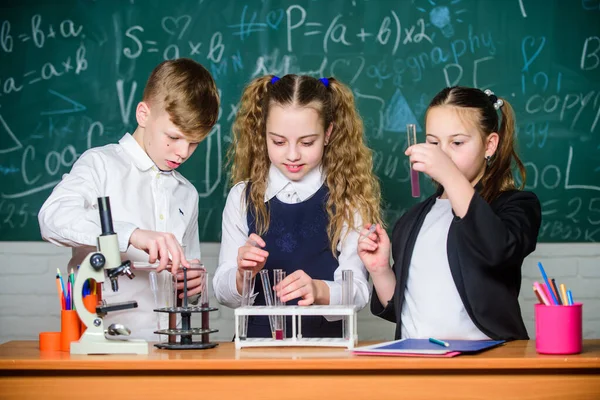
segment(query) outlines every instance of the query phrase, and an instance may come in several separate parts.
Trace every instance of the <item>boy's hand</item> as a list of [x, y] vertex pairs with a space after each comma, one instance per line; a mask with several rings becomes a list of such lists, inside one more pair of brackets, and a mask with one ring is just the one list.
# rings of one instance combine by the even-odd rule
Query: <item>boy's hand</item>
[[[188, 289], [187, 293], [188, 297], [204, 292], [206, 288], [206, 277], [205, 270], [195, 269], [187, 269], [187, 285]], [[177, 278], [177, 290], [182, 291], [184, 286], [184, 280], [183, 271], [179, 271], [176, 276]], [[184, 295], [183, 292], [178, 295], [179, 299], [183, 299]]]
[[172, 265], [172, 273], [176, 274], [180, 264], [186, 267], [190, 266], [186, 259], [182, 248], [173, 234], [169, 233], [144, 230], [138, 228], [132, 234], [130, 238], [129, 243], [136, 248], [149, 253], [149, 263], [153, 263], [159, 260], [159, 265], [157, 272], [164, 270], [170, 262]]
[[236, 277], [236, 285], [239, 293], [242, 293], [243, 277], [243, 270], [252, 270], [254, 277], [264, 266], [269, 254], [268, 252], [261, 249], [267, 245], [262, 238], [256, 234], [252, 233], [243, 247], [239, 247], [237, 261], [238, 267]]
[[374, 232], [370, 233], [366, 226], [361, 232], [358, 245], [358, 254], [365, 267], [371, 275], [376, 275], [381, 272], [387, 272], [390, 268], [389, 256], [390, 250], [390, 241], [387, 234], [380, 224], [377, 224]]

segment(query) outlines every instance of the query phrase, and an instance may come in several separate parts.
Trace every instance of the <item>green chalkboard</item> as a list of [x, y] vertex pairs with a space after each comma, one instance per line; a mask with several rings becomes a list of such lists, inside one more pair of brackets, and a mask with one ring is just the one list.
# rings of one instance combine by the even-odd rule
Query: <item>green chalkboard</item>
[[[151, 69], [165, 58], [190, 57], [204, 64], [213, 73], [222, 95], [222, 112], [217, 126], [182, 171], [200, 191], [200, 232], [202, 241], [219, 241], [222, 211], [229, 186], [224, 155], [230, 141], [230, 128], [243, 86], [253, 77], [264, 74], [304, 73], [319, 76], [334, 76], [351, 85], [366, 126], [368, 140], [375, 153], [375, 171], [381, 179], [387, 219], [390, 224], [418, 199], [411, 198], [405, 147], [405, 123], [417, 121], [420, 133], [427, 102], [444, 86], [456, 84], [489, 88], [512, 102], [517, 113], [520, 151], [529, 175], [527, 188], [536, 192], [543, 203], [542, 242], [600, 242], [600, 0], [391, 0], [302, 0], [292, 1], [191, 0], [163, 1], [151, 0], [43, 1], [2, 1], [0, 22], [0, 241], [40, 240], [37, 212], [54, 185], [87, 148], [115, 142], [125, 133], [135, 130], [135, 107]], [[424, 196], [433, 190], [423, 178]]]

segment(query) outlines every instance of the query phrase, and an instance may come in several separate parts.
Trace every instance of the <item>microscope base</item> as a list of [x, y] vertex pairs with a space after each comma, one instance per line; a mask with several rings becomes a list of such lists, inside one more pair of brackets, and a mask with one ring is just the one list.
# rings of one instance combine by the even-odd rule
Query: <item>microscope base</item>
[[82, 354], [86, 355], [91, 354], [138, 354], [143, 355], [148, 354], [149, 350], [147, 341], [141, 339], [119, 340], [109, 340], [105, 338], [103, 334], [89, 333], [86, 331], [82, 336], [79, 341], [71, 343], [70, 350], [70, 354]]

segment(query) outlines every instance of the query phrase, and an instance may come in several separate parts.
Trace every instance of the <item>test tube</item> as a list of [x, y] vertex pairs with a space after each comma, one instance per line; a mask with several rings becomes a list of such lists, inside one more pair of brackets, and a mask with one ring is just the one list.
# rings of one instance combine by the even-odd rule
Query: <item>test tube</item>
[[[242, 296], [242, 301], [241, 306], [245, 307], [250, 305], [250, 300], [254, 287], [254, 279], [252, 276], [252, 270], [243, 270]], [[240, 339], [245, 340], [247, 336], [248, 317], [249, 316], [245, 315], [241, 317]]]
[[[411, 164], [410, 168], [411, 184], [411, 189], [412, 197], [420, 197], [420, 187], [419, 176], [418, 172], [413, 169]], [[407, 143], [408, 147], [412, 146], [417, 144], [416, 129], [416, 124], [407, 124]]]
[[375, 232], [377, 224], [371, 224], [368, 231], [366, 235], [360, 237], [359, 240], [360, 241], [361, 241], [367, 238], [371, 234]]
[[[150, 271], [149, 275], [150, 287], [153, 294], [154, 300], [154, 308], [157, 309], [161, 308], [159, 301], [159, 292], [158, 277], [156, 271]], [[160, 317], [161, 317], [160, 313], [156, 313], [157, 330], [160, 330], [161, 326], [160, 321]], [[161, 335], [159, 335], [159, 341], [162, 341]]]
[[[342, 304], [348, 306], [354, 303], [353, 299], [354, 295], [353, 284], [353, 270], [342, 270]], [[344, 316], [342, 320], [342, 331], [344, 339], [349, 339], [353, 328], [349, 324], [350, 316]]]
[[[266, 306], [273, 306], [273, 294], [269, 276], [268, 271], [263, 269], [259, 273], [261, 279], [265, 301]], [[277, 337], [276, 336], [275, 323], [275, 316], [269, 314], [269, 321], [273, 338]]]
[[[281, 315], [277, 315], [275, 318], [275, 340], [284, 340], [285, 316]], [[285, 278], [286, 272], [280, 269], [273, 269], [274, 277], [274, 285], [276, 286], [282, 282]], [[276, 306], [282, 306], [286, 304], [276, 295], [274, 295], [274, 302]]]

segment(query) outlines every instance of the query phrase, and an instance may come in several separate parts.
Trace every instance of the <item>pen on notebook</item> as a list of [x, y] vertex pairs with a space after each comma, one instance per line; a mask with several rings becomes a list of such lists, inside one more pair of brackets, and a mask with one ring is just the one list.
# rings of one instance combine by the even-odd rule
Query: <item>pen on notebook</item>
[[376, 224], [371, 224], [370, 228], [369, 229], [367, 234], [363, 236], [360, 237], [359, 240], [360, 241], [364, 240], [366, 238], [371, 234], [375, 232], [376, 228]]
[[450, 345], [449, 343], [444, 341], [433, 338], [429, 338], [429, 342], [442, 346], [447, 347], [451, 346]]
[[538, 262], [538, 266], [542, 275], [543, 279], [548, 290], [549, 294], [551, 298], [550, 299], [555, 305], [559, 305], [558, 301], [554, 295], [552, 288], [545, 271], [541, 262]]

